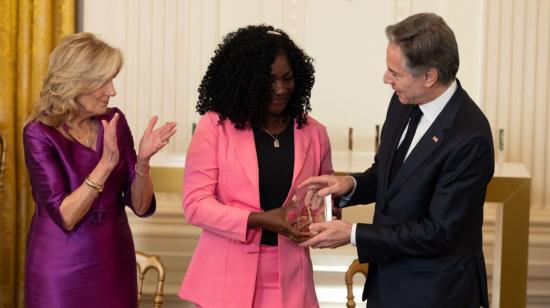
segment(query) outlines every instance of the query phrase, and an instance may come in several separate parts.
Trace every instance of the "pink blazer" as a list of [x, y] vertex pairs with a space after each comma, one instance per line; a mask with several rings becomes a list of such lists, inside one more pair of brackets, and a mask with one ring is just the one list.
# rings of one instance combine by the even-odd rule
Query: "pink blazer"
[[[193, 257], [188, 267], [179, 293], [180, 297], [205, 307], [251, 307], [253, 299], [259, 256], [260, 239], [261, 233], [260, 229], [247, 229], [247, 220], [250, 213], [260, 211], [258, 163], [253, 133], [251, 129], [237, 130], [228, 119], [218, 126], [218, 114], [210, 112], [202, 117], [196, 129], [186, 157], [183, 191], [183, 208], [187, 222], [203, 229], [198, 241]], [[290, 308], [318, 307], [313, 280], [312, 266], [308, 249], [300, 247], [283, 236], [279, 235], [279, 276], [283, 305]], [[331, 150], [325, 127], [309, 116], [308, 123], [301, 129], [294, 128], [295, 159], [292, 186], [284, 204], [290, 200], [298, 184], [311, 176], [332, 173]]]

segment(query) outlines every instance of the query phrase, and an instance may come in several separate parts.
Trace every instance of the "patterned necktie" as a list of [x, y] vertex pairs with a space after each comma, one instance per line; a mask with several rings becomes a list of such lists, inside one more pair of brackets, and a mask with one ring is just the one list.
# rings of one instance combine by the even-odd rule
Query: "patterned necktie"
[[419, 122], [423, 114], [418, 105], [415, 105], [412, 110], [409, 119], [408, 128], [405, 137], [401, 143], [398, 147], [394, 155], [392, 162], [390, 174], [390, 179], [389, 184], [391, 184], [403, 163], [405, 159], [406, 153], [407, 153], [415, 133]]

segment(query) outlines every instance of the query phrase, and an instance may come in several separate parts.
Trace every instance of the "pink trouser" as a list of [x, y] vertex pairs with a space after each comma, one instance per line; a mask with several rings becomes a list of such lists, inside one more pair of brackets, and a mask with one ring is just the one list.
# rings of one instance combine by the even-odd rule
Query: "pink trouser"
[[260, 255], [258, 268], [258, 272], [256, 280], [256, 286], [252, 308], [282, 308], [279, 280], [279, 263], [278, 246], [266, 246], [262, 245], [260, 249]]

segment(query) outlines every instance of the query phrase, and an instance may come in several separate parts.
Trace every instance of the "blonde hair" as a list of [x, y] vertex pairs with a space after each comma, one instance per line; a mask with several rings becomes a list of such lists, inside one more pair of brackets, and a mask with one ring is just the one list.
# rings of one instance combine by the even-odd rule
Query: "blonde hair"
[[76, 96], [93, 92], [118, 74], [123, 64], [123, 57], [121, 52], [99, 39], [93, 33], [83, 32], [66, 36], [50, 55], [47, 75], [43, 83], [39, 98], [30, 117], [31, 121], [37, 120], [47, 125], [57, 127], [64, 121], [71, 120], [79, 113], [81, 108], [75, 100]]

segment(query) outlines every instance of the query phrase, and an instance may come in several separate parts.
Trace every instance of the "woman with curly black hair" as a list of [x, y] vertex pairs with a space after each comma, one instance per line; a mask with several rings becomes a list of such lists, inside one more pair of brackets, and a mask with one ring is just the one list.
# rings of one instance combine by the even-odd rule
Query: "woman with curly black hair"
[[309, 250], [298, 246], [311, 235], [293, 228], [286, 218], [297, 185], [310, 176], [333, 173], [330, 146], [325, 127], [307, 114], [311, 109], [309, 101], [314, 80], [314, 70], [311, 59], [282, 31], [265, 25], [243, 27], [227, 35], [218, 47], [199, 88], [198, 112], [202, 115], [187, 153], [185, 168], [183, 206], [187, 222], [203, 229], [179, 293], [180, 297], [194, 303], [199, 307], [318, 307], [313, 281], [313, 276]]

